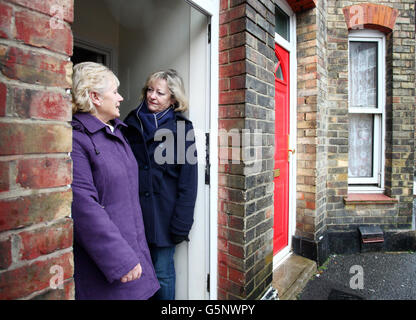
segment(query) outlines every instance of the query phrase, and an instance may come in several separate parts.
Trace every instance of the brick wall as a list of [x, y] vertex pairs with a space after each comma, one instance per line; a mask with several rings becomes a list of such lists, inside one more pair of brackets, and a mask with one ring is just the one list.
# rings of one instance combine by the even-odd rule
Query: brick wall
[[[411, 225], [413, 195], [414, 152], [415, 64], [415, 0], [381, 1], [343, 1], [325, 0], [316, 2], [316, 8], [297, 13], [297, 61], [298, 67], [297, 104], [297, 210], [296, 233], [294, 239], [294, 250], [298, 253], [316, 259], [324, 261], [328, 253], [336, 247], [349, 250], [346, 242], [342, 240], [331, 243], [334, 239], [332, 232], [345, 232], [350, 236], [356, 232], [359, 225], [378, 225], [387, 230], [408, 229]], [[347, 7], [358, 4], [362, 6], [364, 14], [361, 26], [386, 32], [386, 107], [385, 194], [394, 199], [388, 203], [371, 203], [361, 204], [344, 202], [348, 194], [348, 33], [357, 21], [349, 19]], [[377, 5], [389, 6], [384, 8]], [[330, 237], [324, 237], [329, 233]]]
[[386, 157], [386, 190], [387, 194], [398, 200], [397, 210], [392, 220], [384, 222], [388, 228], [410, 228], [412, 219], [413, 197], [413, 189], [414, 137], [414, 121], [416, 101], [415, 84], [415, 76], [416, 72], [415, 59], [415, 2], [410, 0], [382, 2], [378, 4], [384, 4], [397, 9], [399, 12], [393, 32], [387, 36], [387, 64], [388, 68], [387, 79], [387, 112]]
[[[328, 89], [329, 93], [328, 98], [329, 102], [328, 109], [329, 116], [328, 121], [328, 186], [327, 223], [331, 226], [338, 224], [343, 224], [344, 214], [343, 198], [347, 195], [348, 191], [348, 82], [348, 32], [344, 17], [339, 15], [344, 5], [337, 4], [333, 1], [328, 1], [328, 13], [327, 18], [328, 38]], [[339, 220], [334, 220], [336, 216]]]
[[325, 231], [327, 170], [327, 155], [328, 151], [326, 142], [327, 122], [327, 52], [325, 44], [326, 40], [326, 1], [320, 1], [317, 7], [297, 14], [297, 75], [298, 79], [297, 85], [297, 189], [296, 236], [314, 240]]
[[70, 217], [72, 194], [69, 186], [72, 180], [72, 164], [69, 156], [72, 146], [72, 131], [68, 122], [72, 118], [70, 96], [65, 90], [71, 86], [72, 64], [68, 58], [72, 53], [72, 34], [70, 24], [73, 19], [73, 0], [7, 0], [0, 0], [0, 173], [0, 299], [72, 299], [74, 295], [72, 241], [72, 221]]
[[[328, 211], [327, 224], [328, 230], [342, 231], [356, 229], [359, 224], [372, 224], [379, 225], [385, 229], [409, 228], [411, 223], [413, 197], [412, 192], [413, 183], [414, 147], [415, 67], [415, 4], [413, 0], [379, 1], [334, 1], [330, 0], [327, 7], [328, 31], [328, 101], [329, 105], [328, 142]], [[356, 4], [371, 6], [368, 2], [397, 9], [399, 14], [392, 32], [388, 33], [386, 39], [387, 52], [386, 65], [387, 78], [386, 83], [387, 100], [386, 105], [386, 134], [385, 191], [386, 195], [398, 200], [397, 204], [382, 205], [378, 204], [360, 205], [344, 205], [343, 200], [348, 191], [347, 179], [348, 171], [348, 30], [343, 8]], [[387, 32], [389, 26], [388, 19], [384, 15], [392, 11], [371, 9], [372, 18], [365, 17], [364, 21], [371, 20], [367, 26]]]
[[315, 206], [316, 210], [315, 239], [318, 239], [326, 230], [326, 226], [325, 221], [326, 217], [328, 172], [327, 173], [329, 160], [328, 155], [327, 133], [328, 131], [328, 104], [327, 99], [329, 90], [327, 85], [328, 81], [328, 71], [326, 67], [328, 64], [328, 57], [326, 44], [327, 34], [327, 15], [326, 11], [327, 5], [327, 0], [320, 0], [316, 8], [317, 30], [320, 30], [316, 36], [317, 70], [316, 84], [317, 88], [317, 107], [316, 120], [317, 130], [316, 134], [318, 147], [317, 150], [317, 157], [316, 202]]
[[[225, 134], [219, 139], [220, 149], [219, 177], [218, 282], [218, 299], [259, 299], [272, 282], [273, 196], [274, 92], [274, 2], [267, 0], [222, 0], [220, 11], [220, 40], [219, 44], [220, 58], [219, 129]], [[242, 146], [241, 133], [248, 129], [252, 148]], [[232, 131], [236, 134], [241, 146], [233, 146]], [[238, 161], [237, 157], [243, 158], [243, 154], [249, 155], [242, 161]], [[255, 130], [262, 131], [257, 135]]]

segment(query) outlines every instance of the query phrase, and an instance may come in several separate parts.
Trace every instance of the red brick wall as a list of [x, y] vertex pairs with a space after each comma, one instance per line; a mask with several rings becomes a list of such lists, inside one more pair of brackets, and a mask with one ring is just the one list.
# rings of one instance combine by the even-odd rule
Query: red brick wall
[[387, 34], [391, 32], [394, 28], [395, 23], [397, 18], [399, 14], [398, 10], [388, 6], [377, 4], [367, 3], [361, 4], [359, 3], [354, 5], [343, 8], [343, 12], [347, 26], [348, 30], [355, 29], [363, 28], [374, 29], [378, 30]]
[[311, 9], [316, 7], [318, 0], [287, 0], [287, 2], [291, 7], [294, 12], [297, 13]]
[[[225, 133], [235, 132], [241, 144], [233, 147], [231, 133], [228, 139], [219, 139], [220, 150], [218, 209], [218, 299], [259, 299], [271, 285], [272, 277], [273, 237], [273, 160], [274, 128], [274, 2], [269, 0], [264, 1], [250, 0], [222, 0], [220, 9], [219, 70], [219, 130]], [[243, 130], [250, 133], [250, 149], [259, 153], [259, 157], [250, 163], [244, 162], [241, 155], [248, 149], [242, 146], [241, 134]], [[254, 130], [261, 130], [261, 134], [256, 135]]]
[[70, 125], [71, 113], [70, 95], [65, 90], [71, 86], [72, 64], [68, 58], [72, 53], [72, 35], [70, 23], [73, 19], [73, 0], [0, 0], [0, 210], [0, 299], [70, 299], [74, 298], [72, 239], [72, 222], [70, 215], [72, 196], [70, 186], [72, 179], [72, 164], [69, 156], [72, 146], [72, 134]]

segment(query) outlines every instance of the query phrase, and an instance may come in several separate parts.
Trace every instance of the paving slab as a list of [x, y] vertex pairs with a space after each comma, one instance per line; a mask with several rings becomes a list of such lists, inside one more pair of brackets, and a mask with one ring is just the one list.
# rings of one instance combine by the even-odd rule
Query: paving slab
[[315, 273], [317, 269], [316, 262], [294, 254], [293, 254], [288, 258], [273, 272], [273, 280], [272, 285], [278, 292], [279, 300], [292, 300], [296, 299], [297, 294], [302, 290], [309, 280], [311, 276]]

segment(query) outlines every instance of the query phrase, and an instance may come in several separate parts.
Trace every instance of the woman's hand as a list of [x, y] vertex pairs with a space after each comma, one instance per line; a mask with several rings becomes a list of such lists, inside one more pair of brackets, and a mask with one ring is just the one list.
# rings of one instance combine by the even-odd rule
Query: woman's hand
[[124, 276], [122, 277], [120, 281], [124, 283], [127, 282], [135, 280], [140, 278], [142, 273], [142, 268], [139, 262], [135, 267]]

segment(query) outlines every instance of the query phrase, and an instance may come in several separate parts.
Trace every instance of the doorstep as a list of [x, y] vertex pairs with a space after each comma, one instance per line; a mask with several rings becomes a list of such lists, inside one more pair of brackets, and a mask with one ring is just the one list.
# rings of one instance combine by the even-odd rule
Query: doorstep
[[274, 270], [272, 285], [278, 292], [279, 300], [296, 300], [296, 296], [301, 292], [308, 282], [317, 271], [317, 266], [316, 262], [294, 254], [292, 254], [289, 258], [284, 261], [279, 267]]

